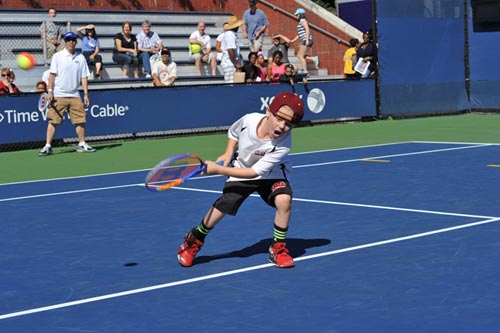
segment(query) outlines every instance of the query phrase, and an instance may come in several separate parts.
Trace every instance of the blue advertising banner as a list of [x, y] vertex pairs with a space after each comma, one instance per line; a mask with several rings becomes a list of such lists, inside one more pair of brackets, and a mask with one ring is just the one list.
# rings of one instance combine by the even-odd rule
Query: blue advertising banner
[[[90, 137], [134, 133], [228, 126], [244, 114], [252, 112], [264, 112], [276, 94], [283, 91], [292, 91], [291, 85], [281, 84], [260, 84], [246, 85], [228, 85], [164, 88], [147, 88], [120, 90], [99, 90], [90, 92], [90, 104], [87, 109], [86, 135]], [[303, 120], [319, 120], [369, 116], [376, 116], [375, 95], [375, 81], [371, 80], [364, 81], [332, 81], [310, 82], [308, 86], [310, 94], [306, 92], [302, 83], [295, 85], [296, 91], [308, 106]], [[29, 94], [0, 96], [0, 144], [36, 141], [44, 141], [47, 126], [46, 121], [46, 113], [39, 112], [37, 106], [38, 94]], [[68, 118], [57, 129], [55, 139], [76, 138], [75, 129]]]

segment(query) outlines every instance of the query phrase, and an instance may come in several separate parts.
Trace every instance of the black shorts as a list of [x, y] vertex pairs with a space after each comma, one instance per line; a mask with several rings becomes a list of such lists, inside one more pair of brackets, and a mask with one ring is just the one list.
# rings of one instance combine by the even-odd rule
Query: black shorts
[[239, 208], [246, 198], [256, 191], [268, 205], [275, 207], [275, 197], [280, 194], [287, 194], [291, 197], [293, 197], [293, 193], [288, 181], [284, 179], [262, 179], [264, 180], [242, 181], [234, 181], [226, 182], [223, 191], [223, 195], [214, 202], [213, 206], [225, 214], [231, 215], [235, 216]]

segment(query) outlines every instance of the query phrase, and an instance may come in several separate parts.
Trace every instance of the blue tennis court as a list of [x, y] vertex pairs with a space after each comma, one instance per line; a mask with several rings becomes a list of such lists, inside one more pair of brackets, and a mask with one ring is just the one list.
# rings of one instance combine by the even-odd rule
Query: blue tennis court
[[183, 268], [177, 263], [176, 253], [185, 233], [199, 221], [220, 193], [225, 179], [219, 176], [198, 177], [180, 187], [160, 193], [147, 192], [142, 183], [148, 170], [0, 185], [0, 208], [2, 212], [2, 231], [0, 235], [0, 332], [181, 332], [470, 332], [494, 332], [500, 324], [499, 280], [500, 242], [500, 145], [479, 143], [403, 142], [390, 144], [294, 154], [293, 211], [287, 244], [296, 261], [296, 268], [283, 270], [268, 263], [267, 250], [272, 237], [274, 211], [257, 196], [248, 199], [235, 217], [226, 217], [208, 237], [192, 268]]

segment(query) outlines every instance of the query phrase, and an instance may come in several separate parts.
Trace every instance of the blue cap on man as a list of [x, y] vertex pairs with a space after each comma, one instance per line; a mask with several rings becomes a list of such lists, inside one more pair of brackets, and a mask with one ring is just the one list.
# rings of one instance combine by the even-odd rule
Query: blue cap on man
[[68, 32], [63, 35], [63, 39], [66, 41], [68, 39], [74, 39], [76, 40], [78, 35], [73, 32]]

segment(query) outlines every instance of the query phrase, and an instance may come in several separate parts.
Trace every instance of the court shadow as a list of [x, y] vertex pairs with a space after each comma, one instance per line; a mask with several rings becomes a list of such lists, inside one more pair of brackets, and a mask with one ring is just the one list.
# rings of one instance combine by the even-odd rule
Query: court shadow
[[[116, 148], [122, 146], [122, 144], [118, 143], [114, 143], [112, 144], [108, 144], [96, 146], [93, 147], [97, 150], [96, 151], [111, 149]], [[77, 147], [75, 146], [70, 147], [72, 148], [64, 148], [64, 150], [56, 153], [58, 154], [75, 153]]]
[[120, 147], [123, 145], [119, 143], [114, 143], [112, 144], [108, 144], [96, 146], [94, 147], [97, 151], [102, 150], [112, 149], [115, 148]]
[[[268, 239], [264, 239], [252, 245], [239, 250], [217, 255], [209, 256], [200, 256], [194, 259], [194, 264], [199, 264], [206, 263], [211, 261], [229, 258], [246, 258], [254, 255], [267, 253], [272, 240], [269, 237]], [[291, 256], [295, 258], [306, 254], [307, 249], [311, 248], [324, 246], [330, 244], [332, 240], [326, 239], [310, 239], [288, 238], [286, 241], [287, 247], [290, 251]]]

